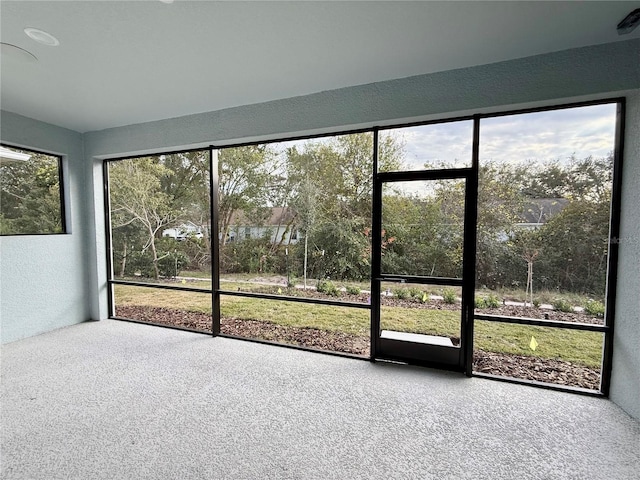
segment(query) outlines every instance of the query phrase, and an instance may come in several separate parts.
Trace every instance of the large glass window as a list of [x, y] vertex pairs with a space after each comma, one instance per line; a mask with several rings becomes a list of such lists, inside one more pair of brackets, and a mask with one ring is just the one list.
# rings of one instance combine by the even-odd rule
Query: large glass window
[[204, 332], [212, 332], [212, 306], [210, 188], [210, 155], [207, 149], [154, 156], [125, 159], [106, 162], [109, 182], [109, 203], [112, 294], [112, 314], [116, 317]]
[[112, 268], [114, 278], [156, 283], [177, 283], [196, 288], [211, 289], [210, 195], [209, 190], [210, 158], [208, 149], [163, 155], [119, 160], [108, 163], [111, 234]]
[[[279, 341], [320, 349], [361, 355], [368, 351], [371, 253], [371, 217], [373, 158], [373, 135], [369, 132], [356, 134], [225, 148], [218, 151], [219, 205], [218, 229], [220, 260], [220, 287], [222, 292], [236, 292], [234, 297], [223, 295], [221, 303], [221, 332], [230, 334]], [[316, 303], [274, 301], [273, 297], [305, 298]], [[355, 303], [359, 308], [348, 307]]]
[[[112, 315], [159, 324], [230, 335], [365, 356], [370, 352], [371, 304], [378, 305], [381, 336], [397, 335], [402, 340], [466, 347], [471, 320], [475, 320], [473, 368], [477, 372], [597, 390], [608, 374], [601, 367], [609, 359], [607, 309], [610, 264], [616, 249], [609, 244], [616, 144], [618, 102], [500, 115], [481, 115], [473, 119], [378, 130], [377, 153], [374, 145], [375, 131], [213, 149], [216, 161], [212, 162], [209, 149], [106, 161], [109, 186]], [[372, 224], [381, 225], [380, 273], [380, 301], [371, 298]], [[472, 250], [473, 243], [465, 244], [474, 199], [477, 203], [475, 278], [470, 282], [462, 252]], [[429, 276], [431, 284], [398, 283], [393, 276]], [[374, 181], [382, 181], [378, 208], [372, 202]], [[468, 291], [475, 283], [475, 310], [467, 309]], [[374, 222], [370, 214], [375, 206], [381, 217]], [[217, 211], [211, 212], [210, 198], [216, 199]], [[3, 234], [8, 217], [3, 204]], [[211, 179], [211, 167], [217, 167], [217, 178]], [[6, 197], [3, 160], [3, 202]]]
[[550, 318], [570, 321], [568, 314], [579, 314], [594, 307], [593, 301], [604, 305], [605, 300], [616, 121], [616, 103], [481, 119], [478, 215], [478, 247], [476, 276], [478, 286], [499, 296], [506, 301], [528, 308], [545, 308]]
[[[480, 152], [477, 239], [476, 289], [476, 314], [507, 317], [523, 317], [543, 321], [604, 325], [607, 305], [607, 281], [617, 104], [603, 104], [482, 119], [480, 123]], [[476, 322], [476, 368], [489, 373], [597, 389], [599, 384], [602, 346], [602, 333], [505, 324], [493, 325]], [[517, 333], [518, 352], [505, 347]], [[583, 352], [568, 359], [568, 352]], [[583, 382], [585, 374], [593, 381]]]
[[367, 296], [354, 292], [368, 289], [370, 278], [370, 237], [373, 153], [372, 133], [358, 134], [228, 148], [219, 150], [219, 203], [220, 277], [221, 289], [277, 295], [335, 299], [342, 298], [365, 304]]
[[61, 161], [60, 157], [29, 150], [15, 148], [2, 145], [0, 149], [0, 235], [53, 234], [66, 233], [63, 195]]

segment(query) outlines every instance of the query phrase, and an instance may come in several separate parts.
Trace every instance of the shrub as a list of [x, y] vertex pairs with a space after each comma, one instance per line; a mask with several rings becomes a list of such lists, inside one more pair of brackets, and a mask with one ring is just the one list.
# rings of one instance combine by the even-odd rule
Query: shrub
[[347, 286], [346, 289], [347, 293], [353, 295], [358, 295], [361, 293], [361, 289], [357, 286]]
[[486, 301], [485, 298], [481, 297], [476, 297], [475, 300], [475, 308], [482, 309], [487, 307]]
[[409, 295], [414, 298], [421, 299], [423, 298], [423, 293], [424, 293], [420, 288], [414, 287], [412, 287], [408, 289]]
[[534, 299], [533, 301], [533, 305], [534, 307], [539, 308], [541, 304], [541, 301], [538, 299]]
[[138, 274], [143, 277], [152, 278], [154, 277], [155, 273], [153, 266], [153, 260], [151, 254], [147, 251], [131, 251], [127, 254], [125, 271], [125, 275], [133, 276]]
[[400, 300], [406, 299], [410, 297], [410, 295], [409, 291], [403, 288], [393, 289], [394, 296]]
[[570, 312], [574, 311], [570, 303], [563, 299], [558, 299], [554, 300], [553, 305], [554, 309], [561, 312]]
[[175, 251], [168, 253], [159, 252], [158, 268], [161, 276], [166, 277], [171, 277], [178, 276], [183, 268], [190, 263], [189, 257], [183, 251]]
[[457, 298], [455, 290], [447, 288], [443, 290], [442, 294], [443, 298], [443, 301], [448, 304], [453, 304], [455, 303]]
[[316, 286], [316, 290], [321, 293], [325, 293], [326, 295], [333, 296], [338, 296], [339, 293], [337, 288], [334, 283], [329, 280], [319, 280]]
[[605, 312], [605, 305], [598, 301], [592, 300], [588, 300], [584, 307], [585, 312], [591, 315], [603, 317]]
[[490, 294], [489, 296], [484, 299], [485, 303], [488, 308], [497, 308], [500, 306], [500, 302], [499, 298], [495, 295], [494, 294]]

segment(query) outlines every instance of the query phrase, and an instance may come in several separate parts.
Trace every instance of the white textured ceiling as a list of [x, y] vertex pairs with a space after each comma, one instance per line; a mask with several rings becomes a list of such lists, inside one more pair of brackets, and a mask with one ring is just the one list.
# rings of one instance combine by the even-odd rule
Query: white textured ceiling
[[[512, 59], [583, 46], [640, 38], [640, 27], [630, 35], [618, 36], [615, 25], [633, 9], [640, 7], [640, 2], [519, 2], [396, 2], [224, 2], [176, 0], [171, 5], [158, 1], [0, 1], [0, 40], [30, 51], [39, 59], [36, 63], [5, 55], [1, 59], [1, 109], [83, 132], [290, 97], [332, 89]], [[61, 43], [57, 48], [37, 44], [23, 33], [25, 27], [36, 27], [55, 35]]]

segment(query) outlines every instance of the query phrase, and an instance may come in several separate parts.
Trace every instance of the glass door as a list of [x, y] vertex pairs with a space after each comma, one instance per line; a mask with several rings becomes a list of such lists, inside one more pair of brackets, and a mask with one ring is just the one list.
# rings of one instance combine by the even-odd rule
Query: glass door
[[[469, 211], [476, 204], [473, 168], [442, 170], [378, 173], [375, 183], [374, 230], [379, 234], [373, 245], [373, 275], [372, 290], [374, 357], [461, 371], [466, 371], [467, 343], [471, 338], [474, 281], [472, 276], [474, 258], [475, 210]], [[471, 226], [466, 220], [472, 216]]]

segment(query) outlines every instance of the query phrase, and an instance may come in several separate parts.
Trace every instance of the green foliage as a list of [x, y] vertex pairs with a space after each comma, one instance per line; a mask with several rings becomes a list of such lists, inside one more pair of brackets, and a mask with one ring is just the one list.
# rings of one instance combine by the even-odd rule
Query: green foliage
[[568, 313], [573, 312], [573, 308], [571, 304], [567, 301], [563, 299], [559, 298], [555, 300], [554, 299], [553, 305], [554, 309], [561, 312], [565, 312]]
[[[259, 273], [352, 281], [371, 278], [371, 215], [373, 135], [365, 133], [304, 141], [282, 151], [272, 144], [222, 149], [219, 158], [220, 191], [220, 270], [224, 273]], [[540, 291], [586, 293], [597, 298], [605, 287], [611, 168], [611, 157], [532, 164], [524, 162], [482, 162], [479, 174], [476, 274], [478, 283], [492, 289], [526, 285], [527, 257], [532, 258], [534, 290], [540, 298]], [[190, 220], [208, 232], [208, 154], [201, 152], [182, 153], [110, 163], [114, 259], [114, 268], [121, 273], [132, 251], [149, 250], [158, 276], [162, 249], [155, 246], [164, 229]], [[403, 192], [390, 183], [383, 192], [382, 271], [393, 273], [455, 277], [461, 276], [465, 195], [464, 182], [453, 180], [432, 181], [433, 188], [419, 195]], [[379, 171], [403, 169], [403, 142], [389, 132], [380, 136]], [[179, 248], [190, 260], [189, 268], [206, 268], [212, 260], [208, 238], [184, 242]], [[539, 205], [534, 200], [555, 201], [554, 213], [543, 220], [537, 230], [516, 226]], [[278, 231], [278, 238], [238, 238], [230, 242], [232, 228], [247, 226]], [[2, 211], [0, 231], [14, 228], [15, 221]], [[299, 232], [298, 243], [286, 245], [282, 232]], [[284, 213], [275, 226], [271, 206], [278, 206]], [[408, 294], [422, 300], [421, 292], [416, 289]], [[33, 177], [46, 180], [48, 174]]]
[[408, 196], [402, 192], [391, 189], [384, 192], [382, 213], [383, 221], [383, 242], [382, 270], [388, 272], [400, 272], [412, 275], [432, 275], [450, 277], [460, 276], [462, 256], [462, 209], [458, 209], [457, 199], [461, 195], [458, 183], [452, 185], [444, 184], [439, 186], [428, 199]]
[[448, 304], [453, 304], [457, 301], [457, 296], [455, 290], [449, 288], [445, 288], [442, 293], [443, 301]]
[[[143, 157], [145, 158], [121, 160], [109, 164], [111, 213], [112, 227], [114, 235], [114, 245], [127, 245], [126, 241], [119, 237], [132, 230], [131, 234], [137, 236], [143, 244], [141, 251], [152, 256], [153, 278], [157, 278], [161, 275], [158, 263], [161, 256], [156, 245], [162, 229], [174, 224], [178, 217], [178, 211], [172, 204], [170, 195], [162, 191], [161, 180], [163, 176], [169, 175], [171, 171], [163, 165], [158, 157]], [[128, 256], [125, 251], [123, 257]]]
[[258, 238], [251, 238], [229, 243], [220, 246], [220, 270], [225, 273], [246, 273], [273, 272], [274, 268], [277, 263], [274, 257], [269, 255], [270, 244], [266, 239]]
[[13, 162], [0, 164], [0, 234], [37, 234], [62, 233], [62, 218], [58, 163], [58, 158], [47, 155], [15, 149], [14, 151], [31, 154], [31, 158], [26, 161]]
[[483, 297], [475, 297], [475, 308], [483, 309], [486, 308], [498, 308], [500, 305], [500, 301], [498, 297], [493, 294]]
[[396, 298], [400, 300], [406, 299], [410, 297], [410, 291], [404, 288], [398, 288], [393, 290], [393, 293]]
[[361, 293], [361, 289], [357, 286], [349, 285], [346, 288], [346, 292], [349, 294], [354, 295], [358, 295]]
[[182, 269], [189, 265], [189, 257], [182, 251], [175, 250], [171, 252], [162, 253], [158, 261], [158, 264], [160, 275], [164, 277], [174, 277], [180, 275]]
[[[172, 247], [172, 244], [179, 243], [172, 240], [170, 242], [165, 241], [161, 241], [159, 247], [157, 264], [159, 275], [165, 277], [174, 277], [180, 275], [181, 271], [190, 264], [190, 259], [184, 252]], [[139, 275], [146, 278], [156, 278], [156, 269], [154, 265], [154, 258], [150, 249], [129, 251], [126, 258], [124, 273], [125, 276], [135, 276]], [[122, 261], [122, 257], [118, 260]]]
[[[317, 278], [328, 277], [344, 280], [361, 280], [370, 276], [370, 263], [368, 254], [369, 242], [363, 232], [364, 226], [361, 219], [339, 216], [329, 222], [317, 223], [314, 229], [309, 236], [309, 243], [314, 247], [308, 257], [308, 272]], [[297, 254], [299, 255], [298, 262], [302, 264], [304, 257], [304, 252], [298, 244]]]
[[131, 251], [127, 254], [126, 261], [126, 265], [124, 271], [124, 275], [129, 276], [136, 276], [138, 275], [147, 278], [155, 278], [155, 272], [153, 258], [149, 251]]
[[500, 302], [499, 298], [495, 295], [491, 294], [485, 298], [485, 303], [488, 309], [489, 308], [497, 308], [500, 306]]
[[539, 299], [534, 299], [533, 302], [533, 306], [537, 308], [540, 308], [541, 302]]
[[603, 317], [605, 313], [605, 305], [599, 301], [593, 300], [588, 300], [585, 304], [584, 308], [585, 312], [589, 314], [594, 316]]
[[329, 280], [319, 280], [316, 286], [316, 290], [321, 293], [331, 296], [338, 296], [339, 292], [335, 284]]
[[424, 293], [420, 288], [416, 287], [410, 287], [408, 290], [410, 297], [418, 299], [422, 299]]

